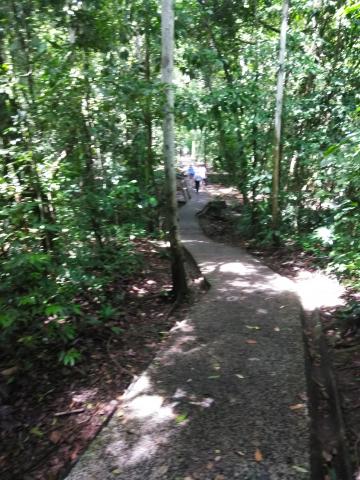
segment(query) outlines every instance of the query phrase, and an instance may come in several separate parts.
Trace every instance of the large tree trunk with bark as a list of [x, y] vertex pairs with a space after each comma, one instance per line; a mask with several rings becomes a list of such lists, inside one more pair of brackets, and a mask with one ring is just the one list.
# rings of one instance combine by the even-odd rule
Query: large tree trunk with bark
[[274, 234], [274, 238], [278, 236], [277, 233], [280, 223], [280, 207], [279, 203], [280, 183], [281, 148], [282, 140], [282, 125], [283, 103], [286, 73], [285, 69], [286, 41], [288, 24], [289, 4], [289, 0], [283, 0], [282, 17], [279, 47], [279, 62], [277, 80], [276, 107], [275, 114], [275, 132], [274, 139], [273, 162], [272, 193], [272, 227]]
[[174, 161], [175, 154], [174, 135], [174, 107], [173, 72], [174, 30], [173, 0], [162, 0], [162, 78], [165, 88], [166, 101], [164, 111], [163, 133], [164, 141], [164, 157], [166, 184], [167, 202], [167, 220], [171, 254], [173, 289], [177, 298], [181, 298], [187, 291], [186, 273], [185, 273], [183, 253], [179, 235], [179, 228], [177, 216], [176, 179]]

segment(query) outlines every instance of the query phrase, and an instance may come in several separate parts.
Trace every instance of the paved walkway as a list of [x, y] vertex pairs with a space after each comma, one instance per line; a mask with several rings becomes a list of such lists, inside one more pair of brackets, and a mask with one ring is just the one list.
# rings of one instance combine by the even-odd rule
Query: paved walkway
[[181, 209], [181, 231], [183, 240], [211, 284], [211, 288], [200, 303], [191, 308], [186, 319], [175, 327], [167, 343], [152, 364], [126, 391], [118, 411], [73, 470], [67, 480], [231, 480], [235, 479], [246, 480], [309, 479], [309, 423], [304, 404], [306, 386], [305, 379], [299, 301], [294, 293], [292, 282], [276, 274], [240, 249], [211, 241], [201, 233], [195, 214], [207, 201], [207, 193], [200, 193]]

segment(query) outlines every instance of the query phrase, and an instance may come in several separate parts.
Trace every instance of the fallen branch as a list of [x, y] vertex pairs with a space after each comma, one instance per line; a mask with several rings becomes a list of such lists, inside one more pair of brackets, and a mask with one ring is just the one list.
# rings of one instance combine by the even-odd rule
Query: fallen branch
[[59, 412], [58, 412], [54, 414], [55, 417], [68, 416], [66, 415], [78, 414], [82, 413], [86, 410], [84, 408], [81, 408], [77, 409], [67, 411]]

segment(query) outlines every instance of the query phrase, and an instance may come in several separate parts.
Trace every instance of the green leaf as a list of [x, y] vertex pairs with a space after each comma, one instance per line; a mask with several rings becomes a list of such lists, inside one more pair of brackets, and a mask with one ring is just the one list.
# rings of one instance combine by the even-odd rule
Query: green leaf
[[10, 327], [15, 321], [15, 320], [14, 316], [9, 314], [3, 313], [4, 314], [0, 314], [0, 327], [4, 328], [5, 329]]
[[340, 146], [338, 145], [331, 145], [324, 153], [325, 156], [328, 156], [338, 150], [339, 150]]
[[67, 351], [64, 351], [60, 352], [59, 356], [59, 360], [66, 366], [73, 366], [80, 360], [82, 356], [80, 352], [76, 349], [72, 348]]
[[45, 308], [45, 315], [50, 316], [54, 315], [61, 314], [63, 313], [64, 307], [63, 306], [58, 304], [53, 304], [55, 305], [50, 305]]
[[185, 413], [177, 415], [175, 420], [176, 422], [176, 423], [180, 424], [186, 421], [188, 417], [189, 416]]
[[114, 334], [119, 335], [123, 333], [124, 333], [124, 329], [123, 329], [119, 327], [114, 326], [110, 328], [112, 329], [111, 330]]
[[44, 433], [36, 426], [37, 427], [33, 427], [30, 431], [31, 434], [35, 436], [40, 438], [43, 437]]
[[351, 6], [345, 7], [344, 12], [347, 14], [353, 13], [354, 12], [360, 10], [360, 2], [359, 2], [356, 4]]

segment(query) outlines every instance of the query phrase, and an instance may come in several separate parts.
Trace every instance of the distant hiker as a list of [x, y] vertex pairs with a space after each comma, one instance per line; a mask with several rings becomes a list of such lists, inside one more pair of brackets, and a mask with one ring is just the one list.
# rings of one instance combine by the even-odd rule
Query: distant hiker
[[207, 185], [207, 173], [205, 165], [200, 165], [202, 166], [198, 167], [198, 172], [201, 176], [203, 180], [204, 185]]
[[199, 193], [199, 189], [201, 181], [202, 181], [202, 177], [200, 173], [198, 172], [196, 172], [194, 177], [195, 185], [195, 189], [197, 193]]
[[191, 165], [190, 165], [187, 171], [188, 177], [191, 179], [193, 179], [195, 175], [195, 171], [193, 166]]

